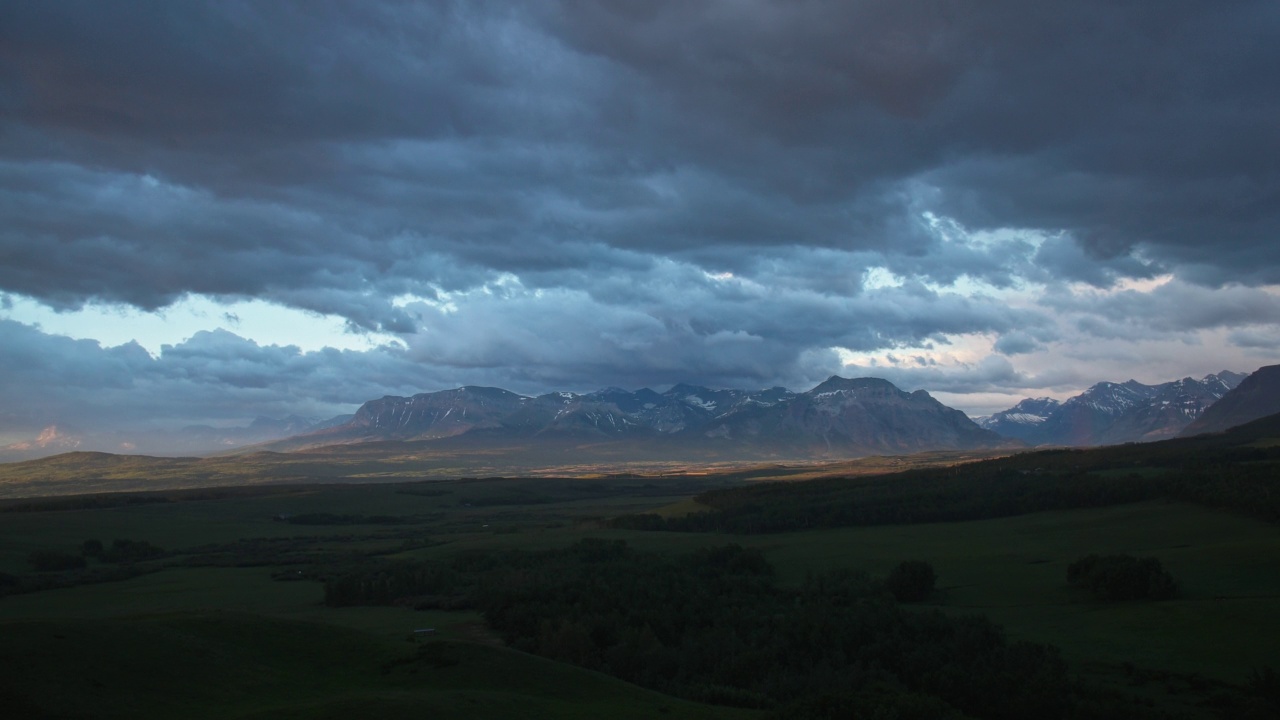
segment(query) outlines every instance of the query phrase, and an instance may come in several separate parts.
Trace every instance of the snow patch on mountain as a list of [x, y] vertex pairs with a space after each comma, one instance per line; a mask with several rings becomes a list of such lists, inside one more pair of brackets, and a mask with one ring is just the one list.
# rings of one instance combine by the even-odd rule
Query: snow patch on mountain
[[999, 434], [1034, 444], [1084, 446], [1158, 440], [1176, 435], [1245, 378], [1241, 374], [1226, 371], [1197, 380], [1190, 377], [1149, 386], [1131, 379], [1123, 383], [1101, 382], [1060, 404], [1048, 398], [1028, 399], [1009, 409], [982, 419], [980, 425]]

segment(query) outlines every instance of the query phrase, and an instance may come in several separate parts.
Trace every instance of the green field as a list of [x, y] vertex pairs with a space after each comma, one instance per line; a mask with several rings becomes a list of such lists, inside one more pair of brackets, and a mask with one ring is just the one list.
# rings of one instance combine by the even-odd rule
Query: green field
[[[1205, 697], [1243, 685], [1255, 669], [1280, 666], [1280, 533], [1274, 525], [1189, 503], [1161, 500], [961, 522], [835, 528], [757, 535], [624, 530], [608, 527], [608, 518], [635, 513], [696, 511], [693, 494], [726, 483], [721, 477], [669, 479], [503, 479], [359, 485], [268, 486], [237, 490], [174, 492], [131, 503], [123, 495], [78, 502], [12, 501], [0, 511], [0, 572], [23, 580], [72, 574], [33, 572], [26, 559], [36, 549], [78, 552], [83, 540], [143, 539], [168, 551], [164, 558], [138, 563], [145, 575], [0, 596], [0, 699], [30, 714], [57, 717], [508, 717], [749, 717], [760, 713], [681, 701], [590, 671], [504, 648], [475, 611], [416, 611], [401, 607], [327, 608], [314, 568], [396, 558], [442, 562], [465, 553], [563, 548], [584, 537], [619, 539], [640, 550], [675, 553], [732, 542], [762, 550], [784, 586], [799, 587], [809, 573], [851, 567], [880, 577], [902, 559], [927, 559], [938, 573], [938, 591], [920, 608], [985, 615], [1004, 627], [1010, 637], [1058, 645], [1076, 673], [1148, 696], [1155, 706], [1191, 717], [1217, 717]], [[1089, 553], [1156, 556], [1179, 582], [1180, 595], [1166, 602], [1103, 603], [1066, 584], [1066, 565]], [[321, 525], [289, 522], [322, 514], [342, 520]], [[411, 641], [414, 628], [434, 628], [431, 639]]]
[[6, 705], [20, 711], [72, 717], [240, 717], [244, 718], [449, 717], [645, 718], [671, 714], [677, 717], [714, 718], [747, 717], [745, 712], [697, 705], [644, 690], [596, 673], [483, 644], [439, 639], [415, 647], [382, 639], [376, 634], [321, 621], [310, 622], [228, 611], [210, 611], [110, 618], [7, 621], [3, 624]]
[[[940, 578], [937, 605], [950, 611], [982, 613], [1003, 625], [1015, 637], [1049, 642], [1062, 647], [1069, 657], [1083, 661], [1124, 662], [1184, 672], [1203, 673], [1226, 680], [1239, 680], [1255, 667], [1280, 661], [1280, 532], [1273, 526], [1181, 503], [1154, 502], [1086, 510], [1051, 512], [972, 522], [828, 530], [768, 537], [770, 558], [793, 579], [810, 569], [851, 565], [882, 573], [901, 558], [923, 558], [932, 562]], [[1096, 601], [1065, 583], [1066, 565], [1088, 553], [1157, 556], [1180, 582], [1179, 598], [1161, 602], [1105, 603]]]

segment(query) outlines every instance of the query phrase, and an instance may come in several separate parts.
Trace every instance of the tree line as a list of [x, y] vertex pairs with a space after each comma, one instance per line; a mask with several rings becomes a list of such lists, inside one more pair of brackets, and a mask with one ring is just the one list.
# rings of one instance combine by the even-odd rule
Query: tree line
[[945, 468], [920, 469], [885, 475], [853, 478], [837, 477], [798, 482], [777, 482], [708, 491], [695, 497], [709, 511], [674, 517], [645, 514], [622, 516], [609, 521], [613, 527], [644, 530], [745, 533], [768, 533], [830, 527], [981, 520], [1044, 511], [1098, 507], [1165, 498], [1191, 502], [1280, 523], [1280, 498], [1275, 479], [1280, 471], [1280, 447], [1216, 447], [1203, 442], [1160, 448], [1134, 445], [1100, 449], [1045, 451]]
[[896, 598], [927, 598], [936, 576], [927, 561], [906, 561], [885, 579], [849, 569], [810, 575], [798, 589], [778, 586], [773, 568], [758, 550], [726, 545], [679, 555], [639, 552], [620, 540], [585, 539], [565, 549], [536, 552], [511, 551], [457, 556], [452, 561], [387, 563], [335, 572], [326, 581], [325, 598], [329, 605], [400, 603], [422, 607], [469, 607], [481, 611], [486, 621], [511, 647], [607, 673], [665, 693], [705, 702], [770, 709], [777, 718], [817, 717], [1139, 718], [1156, 716], [1132, 699], [1079, 683], [1053, 646], [1009, 641], [1000, 628], [984, 618], [905, 608]]

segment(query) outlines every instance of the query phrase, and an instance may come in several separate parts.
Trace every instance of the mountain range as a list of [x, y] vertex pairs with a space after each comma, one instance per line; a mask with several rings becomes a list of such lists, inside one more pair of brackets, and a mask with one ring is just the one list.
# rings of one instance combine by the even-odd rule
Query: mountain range
[[681, 383], [662, 393], [645, 388], [633, 392], [613, 387], [587, 394], [555, 392], [530, 398], [498, 388], [470, 386], [408, 397], [389, 396], [365, 403], [347, 423], [260, 446], [264, 450], [287, 451], [343, 443], [466, 439], [470, 444], [497, 445], [518, 441], [625, 442], [654, 448], [709, 447], [729, 453], [772, 454], [791, 457], [902, 454], [931, 450], [954, 450], [1007, 447], [1017, 444], [980, 427], [961, 412], [940, 403], [925, 391], [904, 392], [886, 380], [873, 378], [849, 379], [833, 376], [807, 392], [798, 393], [779, 387], [756, 391], [716, 390]]
[[1228, 371], [1223, 371], [1197, 380], [1190, 377], [1149, 386], [1131, 379], [1122, 383], [1102, 382], [1063, 402], [1048, 398], [1026, 399], [1009, 409], [978, 420], [982, 427], [1006, 437], [1018, 439], [1031, 445], [1091, 446], [1160, 440], [1179, 435], [1211, 407], [1245, 380], [1247, 375]]
[[1194, 421], [1185, 428], [1182, 434], [1186, 436], [1221, 431], [1280, 412], [1280, 365], [1264, 366], [1244, 379], [1218, 402], [1209, 407]]
[[[126, 452], [161, 455], [289, 451], [370, 443], [411, 441], [426, 449], [451, 453], [461, 458], [498, 450], [513, 457], [536, 455], [554, 460], [590, 447], [592, 456], [603, 460], [714, 460], [827, 458], [909, 454], [922, 451], [1000, 449], [1029, 445], [1090, 446], [1147, 441], [1220, 430], [1280, 411], [1280, 366], [1269, 366], [1249, 376], [1228, 371], [1153, 385], [1133, 381], [1102, 382], [1063, 402], [1048, 398], [1025, 399], [1009, 409], [975, 421], [919, 390], [907, 393], [884, 379], [832, 377], [808, 391], [799, 393], [780, 387], [751, 391], [679, 384], [664, 392], [610, 388], [589, 393], [555, 392], [529, 397], [498, 388], [471, 386], [404, 397], [388, 396], [364, 403], [356, 413], [319, 422], [302, 417], [260, 418], [243, 427], [188, 426], [150, 435], [145, 444], [122, 435], [106, 441]], [[66, 451], [94, 449], [74, 428], [50, 426], [34, 439], [0, 448], [0, 462], [18, 461]]]

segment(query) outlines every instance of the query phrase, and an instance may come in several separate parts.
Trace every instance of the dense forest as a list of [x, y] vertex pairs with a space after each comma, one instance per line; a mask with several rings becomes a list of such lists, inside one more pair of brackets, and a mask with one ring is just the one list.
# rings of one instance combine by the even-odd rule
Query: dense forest
[[1275, 493], [1275, 478], [1280, 467], [1280, 446], [1250, 443], [1280, 426], [1280, 416], [1273, 416], [1218, 436], [1085, 450], [1049, 450], [946, 468], [931, 468], [863, 478], [831, 478], [802, 482], [779, 482], [708, 491], [696, 498], [709, 511], [674, 517], [646, 514], [615, 517], [612, 526], [646, 530], [709, 531], [736, 533], [772, 533], [827, 527], [960, 521], [1002, 517], [1041, 511], [1096, 507], [1163, 498], [1192, 502], [1248, 515], [1270, 522], [1280, 522], [1280, 493]]
[[1138, 718], [1159, 716], [1138, 700], [1076, 680], [1054, 647], [1007, 640], [1000, 628], [983, 617], [951, 615], [904, 606], [894, 598], [928, 596], [934, 571], [923, 561], [906, 561], [883, 580], [850, 569], [809, 576], [800, 588], [783, 588], [774, 581], [774, 569], [757, 550], [728, 545], [680, 555], [639, 552], [620, 540], [585, 539], [562, 550], [471, 554], [440, 563], [399, 562], [335, 573], [325, 585], [329, 605], [402, 604], [426, 608], [476, 608], [511, 647], [600, 671], [670, 694], [713, 703], [771, 709], [777, 718], [799, 718]]

